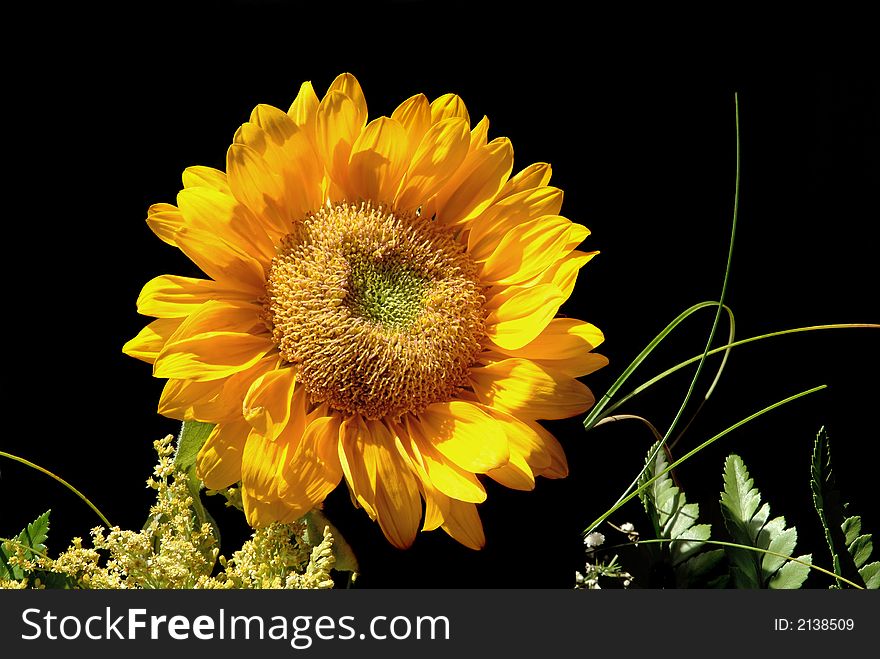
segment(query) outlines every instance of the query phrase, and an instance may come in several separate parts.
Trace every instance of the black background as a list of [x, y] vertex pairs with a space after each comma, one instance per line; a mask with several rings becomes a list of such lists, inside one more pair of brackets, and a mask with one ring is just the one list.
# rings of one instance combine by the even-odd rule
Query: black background
[[[162, 386], [146, 365], [121, 354], [121, 345], [148, 321], [134, 311], [142, 283], [161, 273], [197, 275], [189, 260], [151, 235], [143, 219], [151, 202], [174, 202], [182, 170], [192, 163], [222, 167], [233, 132], [258, 102], [287, 109], [302, 80], [313, 80], [319, 96], [340, 71], [354, 72], [365, 90], [371, 116], [387, 114], [412, 93], [460, 93], [475, 121], [488, 114], [491, 135], [512, 138], [517, 170], [537, 160], [553, 163], [553, 183], [566, 191], [563, 213], [593, 230], [584, 247], [603, 252], [583, 270], [565, 312], [603, 329], [610, 366], [584, 380], [600, 396], [644, 345], [685, 307], [719, 295], [729, 240], [735, 164], [734, 92], [739, 92], [743, 154], [740, 217], [728, 295], [741, 337], [816, 323], [878, 322], [878, 85], [859, 16], [667, 13], [573, 11], [561, 5], [472, 7], [455, 3], [392, 3], [363, 8], [325, 2], [306, 12], [294, 3], [251, 2], [183, 9], [131, 4], [117, 13], [48, 9], [15, 23], [25, 37], [6, 67], [5, 368], [6, 429], [0, 445], [65, 477], [93, 499], [114, 524], [139, 529], [152, 497], [143, 484], [154, 463], [151, 441], [179, 428], [153, 411]], [[829, 563], [810, 498], [809, 461], [813, 437], [822, 424], [831, 431], [837, 477], [866, 530], [880, 530], [875, 482], [878, 458], [878, 335], [876, 330], [837, 330], [778, 338], [734, 350], [716, 392], [676, 449], [678, 454], [769, 403], [822, 383], [829, 389], [767, 415], [722, 440], [677, 471], [688, 495], [716, 525], [723, 459], [730, 451], [741, 454], [773, 511], [798, 526], [800, 552], [813, 551], [817, 564]], [[625, 421], [584, 433], [579, 419], [549, 424], [567, 449], [572, 475], [561, 482], [541, 479], [532, 493], [513, 492], [489, 482], [489, 499], [480, 509], [489, 543], [474, 553], [439, 532], [421, 534], [409, 551], [395, 551], [341, 487], [328, 498], [326, 511], [359, 553], [363, 587], [570, 587], [582, 561], [581, 529], [610, 506], [637, 472], [652, 438], [640, 424]], [[7, 460], [0, 464], [0, 533], [11, 534], [49, 507], [53, 508], [50, 547], [55, 552], [99, 522], [92, 512], [54, 481]], [[702, 350], [713, 316], [708, 310], [688, 321], [637, 373], [632, 385]], [[644, 415], [663, 430], [669, 425], [689, 383], [690, 373], [668, 379], [620, 411]], [[247, 533], [242, 520], [210, 502], [225, 531], [227, 556]], [[649, 530], [638, 506], [611, 518]], [[698, 398], [711, 380], [711, 368], [696, 389]], [[808, 585], [828, 585], [813, 574]]]

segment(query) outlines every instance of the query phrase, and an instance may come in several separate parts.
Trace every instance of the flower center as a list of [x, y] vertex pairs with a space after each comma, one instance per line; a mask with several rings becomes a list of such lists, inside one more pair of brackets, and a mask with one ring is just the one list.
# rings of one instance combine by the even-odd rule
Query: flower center
[[324, 208], [296, 225], [296, 230], [284, 238], [268, 275], [265, 316], [283, 358], [299, 370], [297, 375], [313, 402], [326, 402], [337, 409], [375, 419], [419, 411], [435, 402], [449, 400], [465, 385], [469, 369], [479, 351], [484, 333], [484, 298], [474, 264], [450, 231], [412, 213], [389, 213], [368, 203], [359, 205], [345, 204]]

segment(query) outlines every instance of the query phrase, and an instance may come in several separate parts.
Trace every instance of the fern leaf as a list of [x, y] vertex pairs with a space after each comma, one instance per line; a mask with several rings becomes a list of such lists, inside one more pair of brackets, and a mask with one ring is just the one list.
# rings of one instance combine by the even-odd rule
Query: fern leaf
[[[734, 453], [726, 458], [723, 477], [724, 488], [720, 498], [722, 513], [725, 524], [734, 542], [774, 553], [765, 553], [733, 548], [727, 549], [731, 562], [731, 579], [736, 588], [799, 588], [809, 573], [808, 567], [776, 555], [791, 556], [797, 541], [796, 528], [787, 528], [784, 517], [778, 517], [768, 520], [770, 513], [769, 503], [761, 504], [761, 495], [741, 458]], [[810, 563], [811, 555], [807, 554], [798, 559]]]
[[15, 543], [3, 543], [0, 547], [0, 578], [20, 580], [25, 577], [24, 571], [19, 567], [9, 565], [9, 558], [16, 555], [20, 545], [36, 551], [25, 551], [25, 558], [33, 559], [46, 551], [45, 541], [47, 540], [49, 528], [49, 517], [50, 511], [46, 511], [22, 530], [15, 539]]
[[[653, 525], [658, 538], [672, 540], [664, 554], [664, 560], [676, 573], [676, 583], [680, 585], [694, 585], [717, 561], [718, 555], [712, 552], [713, 556], [702, 561], [690, 562], [697, 558], [711, 535], [711, 525], [696, 523], [699, 516], [699, 504], [687, 502], [685, 494], [674, 483], [668, 473], [654, 480], [640, 495], [646, 511]], [[640, 480], [642, 485], [668, 468], [665, 452], [657, 450], [658, 444], [654, 444], [649, 451], [646, 467]]]
[[868, 589], [876, 589], [880, 588], [880, 562], [876, 561], [860, 568], [859, 573], [865, 583], [865, 587]]

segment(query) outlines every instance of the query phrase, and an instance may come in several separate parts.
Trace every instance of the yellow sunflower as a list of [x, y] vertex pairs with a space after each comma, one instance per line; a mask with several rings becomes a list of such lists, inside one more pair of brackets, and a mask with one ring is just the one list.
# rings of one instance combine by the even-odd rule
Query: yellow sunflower
[[590, 351], [603, 340], [600, 330], [583, 321], [554, 317], [572, 291], [578, 270], [597, 253], [576, 250], [589, 230], [559, 215], [563, 192], [549, 185], [550, 165], [537, 162], [512, 177], [513, 149], [508, 138], [487, 139], [487, 117], [472, 127], [465, 103], [451, 93], [430, 101], [421, 93], [405, 100], [391, 114], [369, 121], [362, 88], [354, 76], [342, 73], [321, 100], [307, 81], [287, 112], [260, 104], [235, 134], [223, 171], [201, 166], [186, 168], [176, 205], [154, 204], [146, 222], [160, 239], [178, 248], [206, 274], [206, 280], [163, 274], [144, 285], [137, 311], [156, 318], [123, 347], [124, 353], [152, 364], [154, 377], [167, 378], [158, 412], [172, 418], [216, 424], [198, 456], [197, 472], [208, 488], [220, 489], [240, 482], [245, 513], [251, 526], [296, 519], [320, 504], [344, 477], [356, 506], [361, 506], [396, 547], [409, 547], [419, 530], [442, 529], [467, 547], [480, 548], [485, 540], [476, 505], [487, 498], [481, 474], [513, 489], [532, 490], [537, 475], [559, 479], [567, 474], [567, 462], [558, 441], [537, 422], [580, 415], [595, 402], [590, 390], [576, 379], [606, 365], [607, 359]]

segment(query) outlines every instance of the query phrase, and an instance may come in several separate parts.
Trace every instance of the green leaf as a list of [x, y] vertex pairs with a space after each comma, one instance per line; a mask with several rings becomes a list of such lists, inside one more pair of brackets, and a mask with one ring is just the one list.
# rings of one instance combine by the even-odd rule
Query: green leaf
[[799, 589], [809, 574], [810, 570], [809, 565], [812, 561], [810, 553], [797, 557], [798, 560], [808, 564], [806, 565], [793, 561], [787, 561], [770, 579], [768, 585], [769, 589]]
[[174, 463], [180, 470], [187, 472], [195, 466], [197, 455], [215, 426], [212, 424], [195, 421], [184, 421], [178, 439]]
[[841, 529], [844, 535], [844, 542], [847, 547], [852, 544], [861, 533], [861, 520], [860, 516], [851, 516], [844, 520], [841, 525]]
[[880, 588], [880, 563], [876, 561], [860, 568], [859, 573], [865, 583], [865, 587], [868, 589], [876, 589]]
[[[849, 552], [845, 550], [859, 535], [862, 521], [857, 517], [844, 518], [845, 505], [841, 501], [841, 497], [836, 484], [831, 464], [830, 447], [830, 440], [824, 427], [818, 431], [814, 444], [811, 465], [811, 487], [814, 505], [822, 525], [831, 556], [833, 573], [861, 585], [861, 581], [856, 566]], [[843, 588], [843, 582], [838, 578], [836, 587]]]
[[8, 561], [19, 549], [18, 544], [36, 551], [25, 551], [25, 558], [33, 559], [46, 552], [45, 542], [48, 536], [50, 511], [46, 511], [22, 530], [14, 540], [16, 544], [10, 543], [0, 543], [0, 578], [20, 580], [27, 576], [20, 567], [10, 565]]
[[[725, 553], [723, 548], [699, 553], [682, 563], [676, 570], [676, 579], [678, 587], [685, 588], [692, 584], [702, 582], [717, 565], [724, 559]], [[708, 581], [707, 587], [716, 587], [711, 585], [713, 581]], [[726, 585], [727, 575], [723, 576]]]
[[[794, 527], [786, 529], [784, 516], [768, 520], [770, 513], [769, 503], [761, 504], [761, 496], [740, 456], [732, 454], [725, 461], [723, 480], [724, 486], [720, 499], [722, 514], [727, 529], [735, 543], [765, 550], [772, 553], [754, 552], [736, 548], [728, 548], [727, 553], [731, 560], [731, 580], [736, 588], [799, 588], [809, 573], [809, 567], [794, 562], [784, 557], [790, 557], [796, 545], [797, 533]], [[804, 555], [799, 559], [811, 562], [811, 555]]]
[[870, 557], [872, 552], [872, 534], [859, 535], [848, 547], [848, 551], [852, 555], [855, 566], [862, 567]]
[[[661, 560], [675, 570], [677, 584], [694, 585], [698, 577], [702, 576], [702, 572], [694, 570], [700, 563], [692, 563], [689, 567], [685, 567], [686, 563], [698, 554], [704, 547], [711, 534], [711, 526], [707, 524], [696, 524], [699, 514], [699, 505], [695, 503], [687, 503], [685, 494], [676, 486], [668, 472], [650, 483], [639, 495], [655, 530], [658, 539], [669, 539], [673, 541], [667, 546], [664, 542], [661, 551]], [[653, 445], [648, 453], [640, 484], [644, 484], [668, 468], [668, 462], [659, 442]]]

